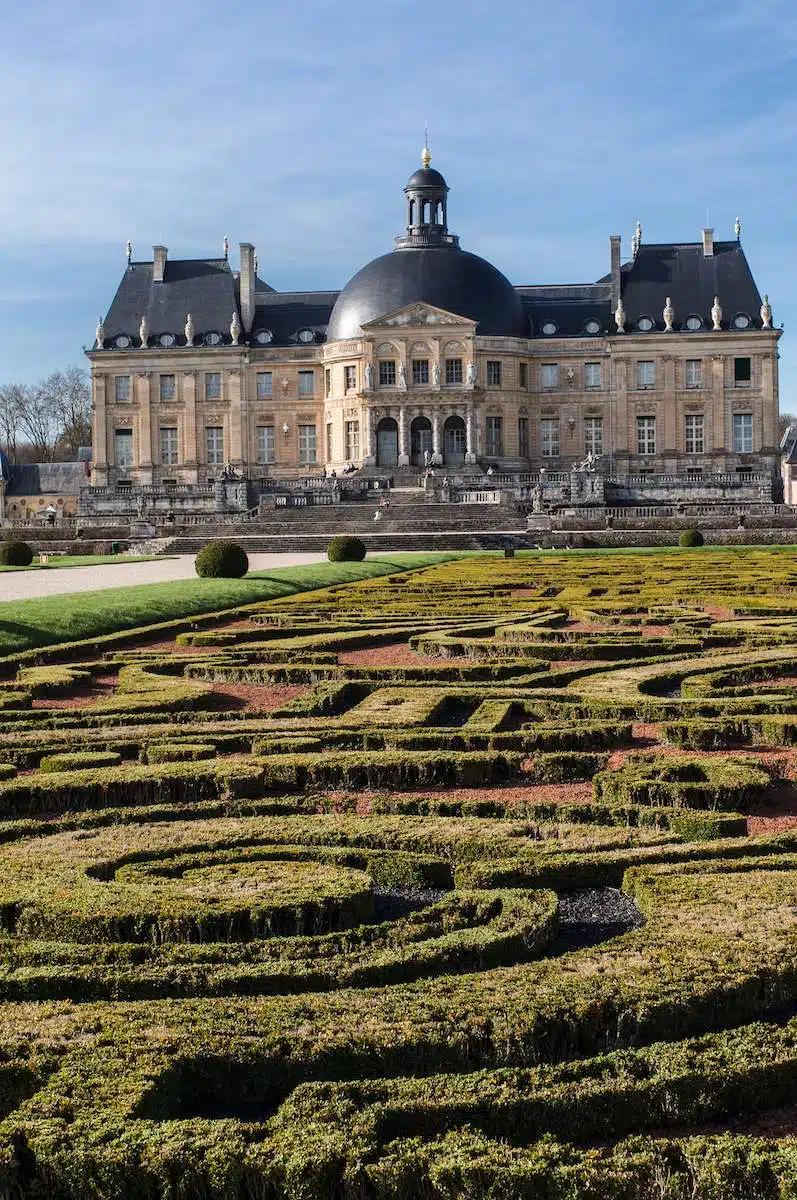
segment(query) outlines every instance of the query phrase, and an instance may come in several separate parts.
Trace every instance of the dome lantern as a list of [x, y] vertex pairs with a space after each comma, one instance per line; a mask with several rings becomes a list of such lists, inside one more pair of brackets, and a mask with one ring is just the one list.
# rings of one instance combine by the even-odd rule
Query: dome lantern
[[424, 245], [457, 244], [457, 239], [447, 231], [447, 197], [449, 189], [442, 174], [431, 167], [431, 152], [425, 143], [421, 157], [422, 166], [412, 174], [404, 190], [407, 200], [407, 225], [406, 234], [396, 239], [396, 249], [410, 248]]

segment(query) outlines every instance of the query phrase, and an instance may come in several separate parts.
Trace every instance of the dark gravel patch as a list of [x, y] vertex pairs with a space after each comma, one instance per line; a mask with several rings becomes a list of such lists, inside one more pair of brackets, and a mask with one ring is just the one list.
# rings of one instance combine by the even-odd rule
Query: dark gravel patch
[[554, 957], [578, 949], [593, 946], [644, 925], [645, 920], [634, 901], [618, 889], [607, 887], [559, 893], [560, 925], [559, 933], [548, 953]]
[[374, 887], [373, 891], [375, 903], [373, 923], [396, 920], [438, 902], [446, 895], [445, 891], [437, 889], [423, 889], [418, 887], [386, 888]]

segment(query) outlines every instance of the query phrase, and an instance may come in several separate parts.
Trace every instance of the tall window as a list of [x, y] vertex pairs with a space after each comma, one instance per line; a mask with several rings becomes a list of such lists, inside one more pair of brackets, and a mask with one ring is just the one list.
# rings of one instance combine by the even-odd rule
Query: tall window
[[603, 417], [586, 417], [584, 420], [584, 440], [585, 454], [591, 454], [597, 457], [603, 454]]
[[347, 421], [345, 424], [345, 457], [348, 462], [353, 462], [359, 458], [359, 421]]
[[258, 463], [263, 465], [275, 463], [276, 459], [276, 453], [275, 430], [274, 425], [263, 425], [257, 427], [257, 443]]
[[527, 416], [520, 416], [518, 419], [518, 454], [522, 457], [529, 457], [529, 421]]
[[378, 365], [379, 367], [379, 385], [382, 387], [394, 387], [396, 384], [396, 364], [395, 360], [380, 360]]
[[461, 358], [447, 358], [445, 361], [445, 384], [450, 385], [462, 384], [463, 380], [463, 362]]
[[159, 396], [161, 401], [169, 401], [174, 399], [175, 395], [175, 374], [162, 374], [159, 378]]
[[224, 434], [223, 427], [207, 427], [205, 432], [206, 436], [206, 460], [208, 465], [222, 465], [224, 461]]
[[207, 372], [205, 375], [205, 399], [216, 399], [221, 397], [221, 376], [219, 372]]
[[528, 363], [521, 361], [518, 365], [518, 381], [519, 389], [526, 390], [528, 385]]
[[739, 453], [753, 453], [753, 419], [752, 414], [733, 414], [733, 430], [734, 452]]
[[130, 400], [131, 394], [131, 377], [128, 375], [115, 376], [114, 383], [115, 402], [126, 402]]
[[701, 388], [703, 380], [702, 363], [702, 359], [685, 360], [685, 382], [687, 388]]
[[331, 368], [326, 368], [324, 373], [325, 385], [325, 393], [326, 397], [329, 397], [331, 393]]
[[317, 460], [316, 428], [315, 424], [300, 424], [298, 428], [299, 446], [299, 460], [301, 464], [315, 464]]
[[601, 386], [601, 363], [590, 362], [584, 365], [584, 378], [585, 388], [590, 389], [599, 389]]
[[263, 371], [257, 373], [256, 377], [257, 399], [265, 399], [271, 397], [273, 393], [273, 376], [271, 371]]
[[704, 454], [704, 416], [700, 414], [686, 414], [685, 419], [685, 451], [689, 454]]
[[487, 387], [499, 387], [501, 384], [501, 360], [487, 360], [486, 367]]
[[751, 359], [748, 357], [738, 357], [734, 359], [734, 382], [736, 387], [749, 387], [751, 380]]
[[115, 457], [117, 466], [127, 468], [133, 466], [133, 435], [132, 430], [121, 430], [117, 429], [115, 432]]
[[559, 422], [558, 418], [542, 418], [540, 422], [540, 443], [541, 453], [543, 457], [558, 457], [560, 452]]
[[640, 455], [652, 455], [656, 453], [656, 420], [654, 416], [637, 416], [637, 453]]
[[637, 387], [640, 389], [652, 388], [655, 383], [655, 362], [651, 361], [639, 361], [637, 364]]
[[357, 370], [356, 365], [352, 364], [344, 366], [344, 375], [345, 391], [351, 391], [356, 390], [357, 384]]
[[178, 431], [176, 427], [160, 427], [160, 456], [162, 465], [176, 465], [178, 462]]
[[314, 371], [310, 370], [300, 370], [298, 373], [298, 391], [299, 395], [313, 395], [315, 390], [315, 380]]
[[492, 456], [501, 456], [503, 452], [502, 421], [502, 417], [496, 415], [492, 416], [488, 415], [486, 418], [486, 427], [487, 455]]
[[424, 385], [429, 383], [429, 363], [428, 359], [413, 359], [411, 364], [412, 372], [412, 381], [414, 385]]
[[557, 363], [547, 363], [541, 365], [541, 386], [545, 389], [553, 389], [558, 387], [559, 381], [559, 367]]

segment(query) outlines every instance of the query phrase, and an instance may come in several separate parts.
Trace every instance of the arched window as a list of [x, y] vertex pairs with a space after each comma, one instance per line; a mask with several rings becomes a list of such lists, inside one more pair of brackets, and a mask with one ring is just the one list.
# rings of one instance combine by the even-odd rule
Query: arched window
[[423, 224], [427, 225], [430, 223], [431, 215], [430, 211], [431, 209], [431, 202], [426, 199], [423, 203]]
[[443, 204], [442, 199], [436, 202], [435, 211], [435, 223], [439, 225], [444, 225]]
[[409, 225], [413, 227], [416, 223], [416, 201], [412, 198], [409, 203]]

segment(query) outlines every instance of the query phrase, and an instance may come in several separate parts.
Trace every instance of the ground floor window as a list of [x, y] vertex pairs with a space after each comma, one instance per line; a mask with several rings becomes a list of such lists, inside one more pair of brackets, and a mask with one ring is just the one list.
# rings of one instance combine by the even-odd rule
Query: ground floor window
[[641, 455], [652, 455], [656, 453], [656, 420], [654, 416], [639, 416], [637, 419], [637, 453]]
[[359, 443], [359, 421], [347, 421], [345, 424], [345, 457], [347, 462], [353, 462], [359, 459], [360, 454]]
[[488, 456], [502, 456], [503, 450], [502, 416], [486, 416], [486, 439], [487, 443], [486, 452]]
[[205, 432], [206, 438], [206, 460], [208, 465], [222, 465], [224, 462], [224, 434], [223, 427], [207, 427]]
[[585, 454], [597, 457], [603, 454], [603, 417], [587, 417], [584, 421], [584, 444]]
[[316, 428], [315, 424], [302, 424], [298, 426], [299, 444], [299, 460], [301, 464], [315, 464], [317, 460]]
[[546, 457], [558, 457], [560, 453], [560, 434], [558, 418], [542, 418], [540, 424], [540, 438], [541, 456]]
[[264, 465], [276, 462], [275, 437], [275, 430], [273, 425], [257, 426], [257, 445], [258, 463]]
[[734, 452], [739, 453], [753, 453], [753, 419], [752, 414], [733, 414], [733, 436]]
[[175, 465], [179, 462], [178, 453], [178, 431], [176, 427], [160, 427], [160, 456], [162, 465]]
[[685, 451], [689, 454], [704, 454], [704, 418], [702, 414], [688, 414], [685, 418]]
[[123, 430], [115, 431], [115, 459], [117, 467], [131, 467], [133, 464], [133, 435], [132, 430]]

